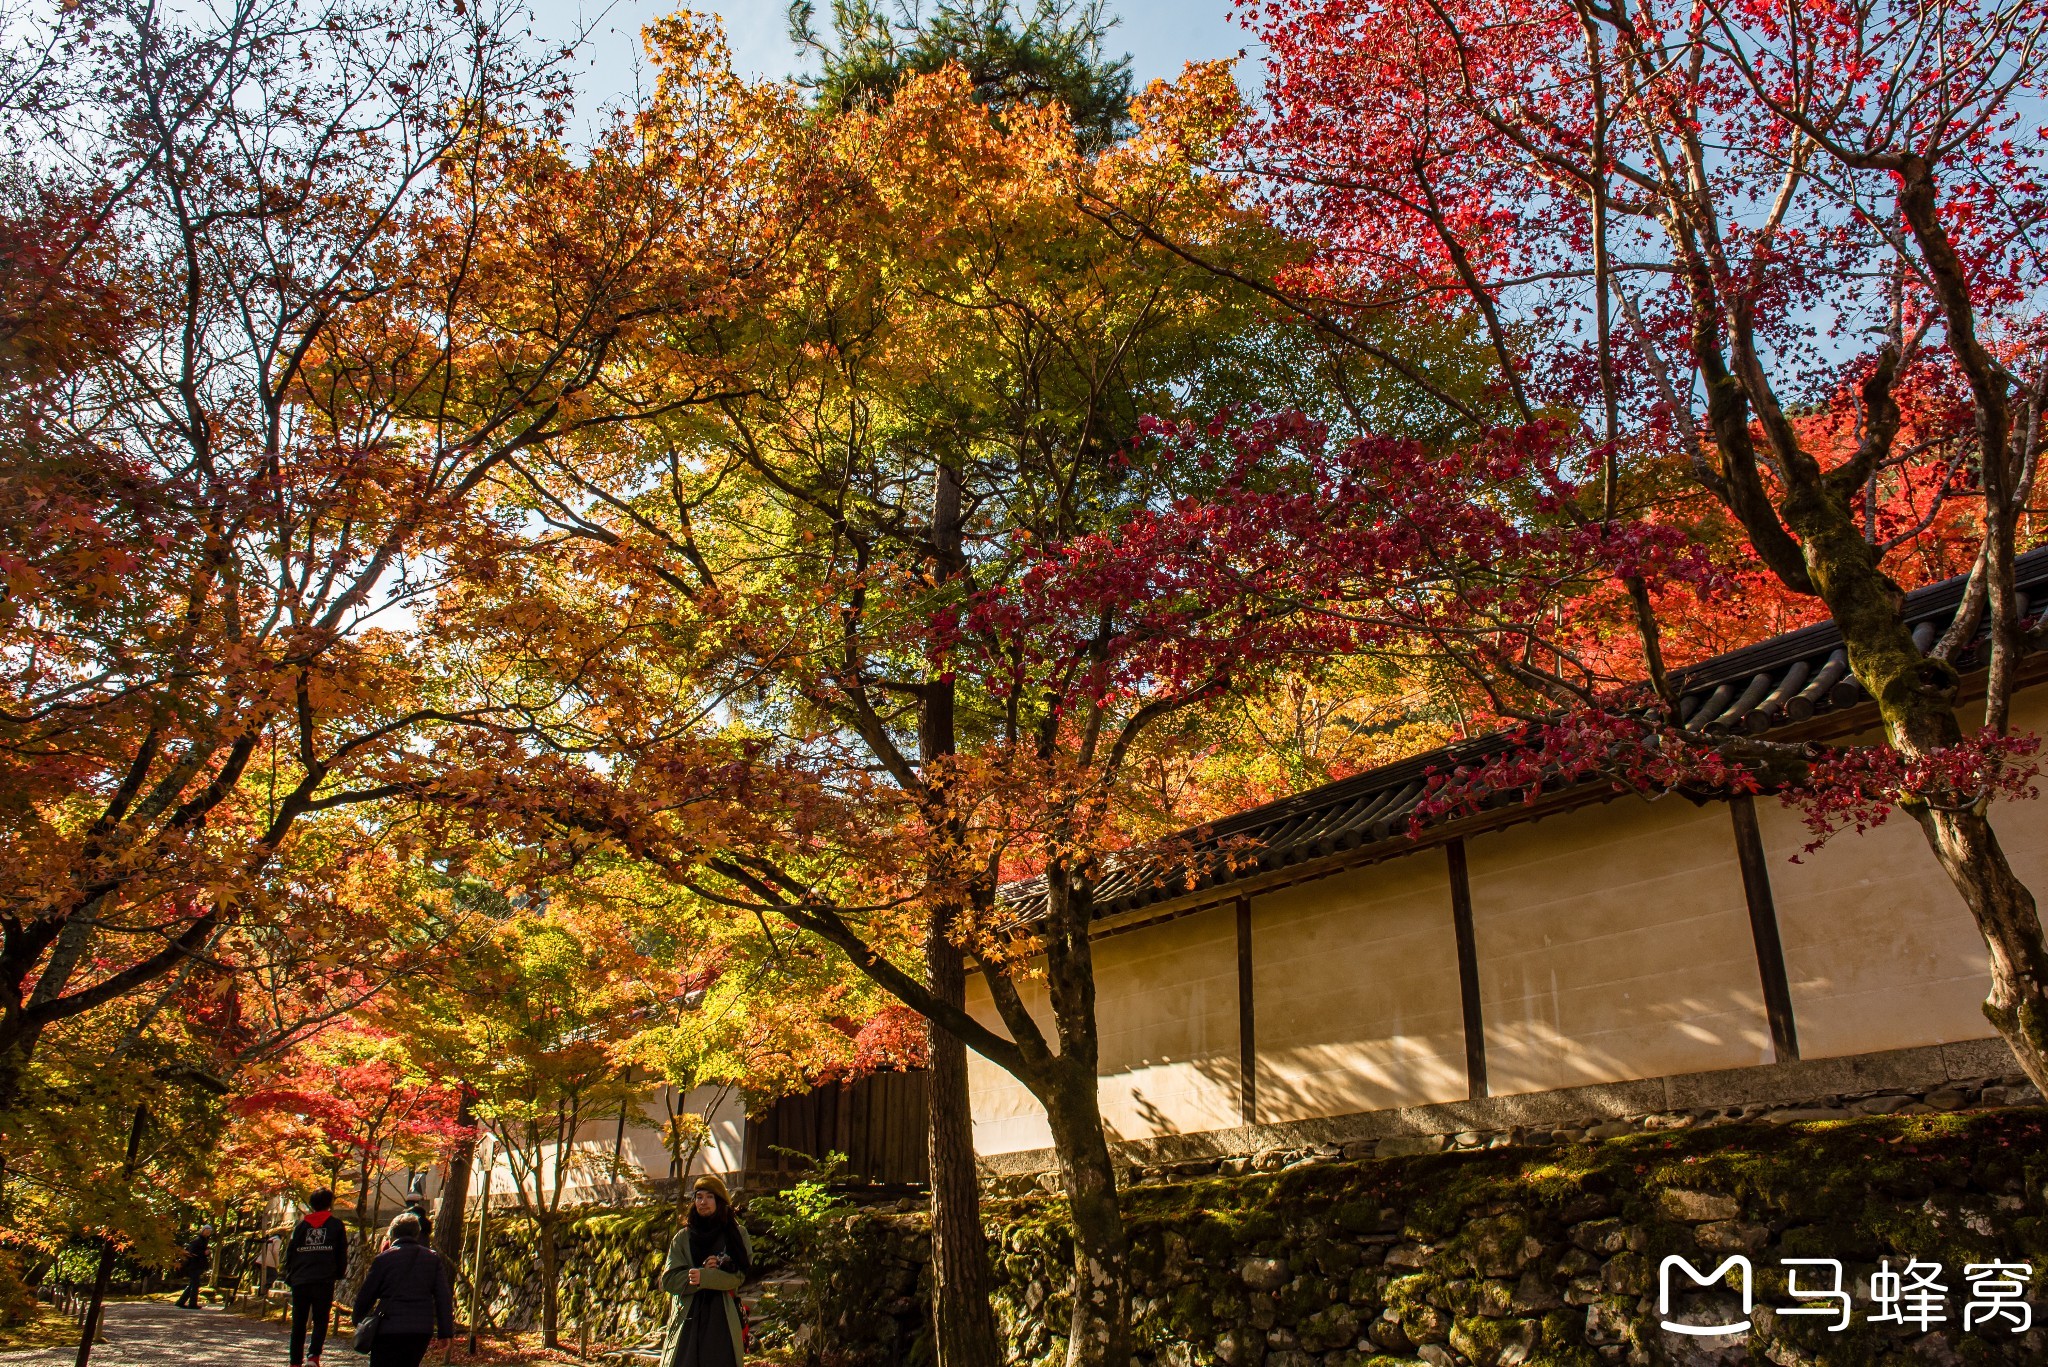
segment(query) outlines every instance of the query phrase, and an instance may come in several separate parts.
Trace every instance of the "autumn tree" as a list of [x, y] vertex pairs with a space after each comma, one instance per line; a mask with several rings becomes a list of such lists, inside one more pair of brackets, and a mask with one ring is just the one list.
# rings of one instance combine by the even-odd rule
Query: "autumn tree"
[[[1259, 296], [1089, 213], [1076, 178], [1109, 183], [1229, 256], [1267, 269], [1288, 246], [1152, 135], [1089, 156], [1058, 110], [982, 108], [962, 71], [906, 80], [889, 103], [802, 125], [778, 165], [822, 184], [757, 317], [722, 336], [736, 391], [721, 403], [600, 440], [559, 442], [523, 461], [505, 491], [564, 539], [493, 567], [476, 591], [634, 640], [638, 674], [622, 713], [660, 697], [666, 717], [696, 708], [694, 723], [658, 741], [638, 719], [608, 740], [610, 790], [535, 794], [563, 830], [611, 840], [654, 862], [708, 903], [802, 926], [930, 1020], [939, 1352], [951, 1361], [992, 1361], [966, 1104], [964, 1042], [1015, 1073], [1047, 1107], [1079, 1234], [1072, 1360], [1121, 1363], [1128, 1355], [1124, 1235], [1096, 1094], [1091, 936], [1095, 891], [1114, 853], [1171, 825], [1139, 771], [1179, 745], [1204, 709], [1262, 685], [1291, 653], [1325, 650], [1343, 627], [1274, 615], [1267, 582], [1248, 592], [1223, 557], [1149, 560], [1170, 526], [1203, 545], [1221, 469], [1189, 461], [1144, 421], [1297, 387], [1333, 354], [1312, 335], [1280, 326]], [[658, 756], [718, 743], [760, 795], [713, 824], [681, 809]], [[968, 962], [989, 987], [997, 1028], [965, 1010]], [[1026, 1004], [1040, 980], [1052, 1006], [1049, 1027]], [[1035, 875], [1040, 892], [1013, 902], [1004, 884]]]
[[[1494, 386], [1520, 423], [1563, 417], [1594, 487], [1574, 511], [1587, 525], [1659, 519], [1645, 490], [1673, 469], [1739, 529], [1744, 573], [1821, 607], [1842, 630], [1855, 680], [1876, 704], [1886, 740], [1856, 763], [1878, 776], [1861, 796], [1898, 804], [1916, 820], [1991, 948], [1989, 1018], [2036, 1081], [2048, 1081], [2048, 960], [2032, 895], [2014, 875], [1991, 822], [1994, 800], [2025, 780], [2027, 744], [2009, 735], [2009, 697], [2020, 659], [2037, 639], [2012, 589], [2022, 518], [2032, 506], [2047, 377], [2033, 283], [2041, 279], [2042, 145], [2022, 127], [2041, 92], [2044, 11], [2030, 0], [1932, 7], [1734, 1], [1677, 9], [1647, 4], [1368, 4], [1331, 0], [1278, 7], [1263, 22], [1274, 65], [1264, 108], [1214, 159], [1269, 186], [1273, 211], [1322, 245], [1312, 264], [1260, 283], [1337, 338], [1364, 317], [1460, 319], [1492, 348]], [[1961, 537], [1971, 586], [1951, 628], [1922, 649], [1900, 618], [1901, 581], [1928, 573], [1930, 539]], [[1662, 637], [1685, 610], [1625, 572], [1635, 669], [1606, 671], [1605, 682], [1645, 679], [1667, 709], [1666, 745], [1694, 743], [1674, 712]], [[1527, 673], [1524, 712], [1590, 705], [1572, 670]], [[1738, 743], [1750, 767], [1826, 787], [1830, 771], [1760, 741]], [[1963, 671], [1984, 670], [1983, 730], [1974, 732], [1959, 707]]]
[[[250, 917], [281, 853], [310, 825], [405, 797], [449, 733], [487, 719], [466, 681], [490, 662], [449, 656], [423, 631], [450, 556], [483, 556], [502, 531], [472, 495], [521, 450], [577, 429], [701, 401], [717, 387], [686, 365], [635, 391], [595, 385], [604, 361], [642, 329], [723, 303], [756, 238], [741, 221], [762, 208], [679, 199], [654, 165], [636, 159], [570, 178], [548, 148], [563, 111], [557, 54], [522, 47], [513, 11], [433, 0], [263, 0], [188, 16], [108, 0], [63, 6], [59, 61], [14, 122], [0, 239], [5, 346], [0, 484], [0, 637], [8, 664], [0, 724], [6, 890], [0, 909], [0, 1110], [19, 1100], [23, 1071], [51, 1027], [163, 984]], [[327, 832], [379, 841], [393, 820], [382, 813]], [[538, 182], [552, 188], [545, 221], [520, 216]]]
[[800, 49], [817, 57], [822, 72], [805, 80], [826, 109], [869, 107], [886, 102], [906, 80], [954, 66], [966, 73], [977, 101], [997, 111], [1010, 106], [1063, 108], [1086, 147], [1099, 150], [1129, 130], [1128, 106], [1132, 93], [1128, 54], [1111, 56], [1104, 44], [1116, 22], [1101, 0], [1038, 0], [1028, 8], [1017, 0], [944, 0], [931, 10], [899, 0], [892, 7], [874, 0], [832, 0], [830, 36], [818, 31], [814, 0], [795, 0], [789, 7], [790, 33]]
[[350, 1018], [312, 1035], [243, 1088], [234, 1108], [250, 1121], [249, 1140], [266, 1131], [279, 1138], [296, 1133], [316, 1143], [323, 1184], [352, 1202], [360, 1248], [370, 1250], [380, 1182], [391, 1167], [423, 1168], [446, 1158], [463, 1135], [457, 1116], [461, 1099], [456, 1088], [436, 1081], [421, 1068], [403, 1040], [365, 1020]]
[[464, 1079], [474, 1092], [473, 1115], [492, 1140], [493, 1159], [509, 1166], [515, 1205], [533, 1223], [543, 1291], [541, 1326], [546, 1347], [559, 1347], [559, 1245], [565, 1200], [574, 1177], [598, 1175], [602, 1157], [578, 1147], [579, 1130], [615, 1110], [631, 1091], [617, 1049], [632, 1031], [631, 998], [635, 959], [614, 940], [562, 919], [523, 914], [473, 939], [438, 975], [384, 1005], [383, 1012], [423, 1062]]

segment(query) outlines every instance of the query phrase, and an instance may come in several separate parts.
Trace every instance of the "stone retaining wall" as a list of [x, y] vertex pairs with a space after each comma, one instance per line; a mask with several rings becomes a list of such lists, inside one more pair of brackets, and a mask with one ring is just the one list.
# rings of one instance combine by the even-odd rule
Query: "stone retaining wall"
[[[1296, 1165], [1273, 1173], [1151, 1182], [1128, 1191], [1139, 1360], [1148, 1367], [1472, 1367], [1652, 1365], [1820, 1367], [2037, 1363], [2048, 1359], [2048, 1330], [1962, 1323], [1970, 1297], [1965, 1267], [2004, 1261], [2048, 1272], [2048, 1111], [2028, 1109], [1642, 1131], [1599, 1140]], [[848, 1228], [869, 1257], [836, 1273], [812, 1360], [826, 1367], [889, 1367], [907, 1360], [905, 1330], [919, 1326], [925, 1307], [902, 1288], [919, 1285], [921, 1216], [861, 1215]], [[990, 1231], [999, 1239], [997, 1308], [1013, 1362], [1045, 1367], [1062, 1359], [1071, 1249], [1058, 1200], [1040, 1196], [989, 1203]], [[1657, 1296], [1665, 1257], [1685, 1257], [1704, 1274], [1734, 1255], [1754, 1268], [1752, 1327], [1742, 1334], [1696, 1337], [1664, 1330]], [[1848, 1329], [1832, 1333], [1823, 1318], [1787, 1316], [1786, 1258], [1838, 1258], [1856, 1311]], [[1872, 1322], [1871, 1275], [1939, 1262], [1945, 1289], [1921, 1324]], [[1670, 1319], [1716, 1325], [1742, 1319], [1739, 1297], [1725, 1288], [1698, 1289], [1677, 1272]], [[2025, 1297], [2048, 1302], [2036, 1275]]]
[[[2048, 1109], [1944, 1109], [1952, 1098], [1869, 1105], [1902, 1092], [1843, 1094], [1826, 1118], [1716, 1115], [1681, 1126], [1507, 1144], [1378, 1157], [1264, 1155], [1248, 1172], [1216, 1159], [1211, 1173], [1139, 1169], [1126, 1195], [1139, 1367], [1604, 1367], [1731, 1367], [1744, 1362], [1789, 1367], [1974, 1367], [2048, 1361], [2048, 1331], [2031, 1324], [2036, 1305], [2048, 1315]], [[754, 1226], [770, 1293], [756, 1309], [762, 1340], [815, 1367], [903, 1367], [927, 1350], [929, 1232], [921, 1210], [841, 1210], [829, 1216], [808, 1259], [794, 1257], [757, 1218]], [[572, 1343], [586, 1314], [596, 1341], [651, 1334], [666, 1309], [654, 1285], [676, 1216], [663, 1206], [579, 1214], [565, 1239], [564, 1337]], [[1063, 1358], [1072, 1248], [1060, 1199], [1041, 1193], [988, 1200], [985, 1209], [998, 1281], [995, 1300], [1010, 1362], [1049, 1367]], [[1659, 1271], [1675, 1255], [1706, 1275], [1729, 1256], [1749, 1259], [1755, 1303], [1747, 1333], [1690, 1337], [1661, 1328]], [[539, 1304], [531, 1231], [494, 1213], [491, 1244], [496, 1322], [531, 1323]], [[1856, 1313], [1841, 1333], [1818, 1317], [1790, 1317], [1786, 1259], [1839, 1259]], [[1963, 1329], [1971, 1298], [1967, 1268], [1996, 1262], [2029, 1264], [2025, 1333], [2004, 1319]], [[1922, 1322], [1873, 1322], [1873, 1277], [1917, 1261], [1942, 1267]], [[1727, 1324], [1743, 1317], [1740, 1299], [1726, 1287], [1694, 1288], [1681, 1271], [1672, 1277], [1671, 1320]], [[1954, 1103], [1997, 1101], [1996, 1079]]]

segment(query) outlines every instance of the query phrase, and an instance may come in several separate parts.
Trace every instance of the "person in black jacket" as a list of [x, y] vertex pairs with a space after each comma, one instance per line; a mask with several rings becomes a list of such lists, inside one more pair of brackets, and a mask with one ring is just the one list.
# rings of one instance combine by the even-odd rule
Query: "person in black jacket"
[[[283, 1276], [292, 1293], [292, 1330], [290, 1342], [290, 1364], [299, 1367], [306, 1362], [319, 1367], [331, 1318], [334, 1284], [346, 1274], [349, 1259], [346, 1227], [332, 1215], [333, 1192], [322, 1187], [308, 1196], [309, 1212], [295, 1226], [285, 1247]], [[310, 1359], [306, 1355], [309, 1324], [311, 1329]]]
[[195, 1237], [184, 1249], [185, 1255], [181, 1269], [188, 1280], [187, 1288], [176, 1303], [177, 1308], [202, 1309], [200, 1298], [201, 1285], [211, 1266], [209, 1239], [213, 1231], [211, 1226], [202, 1226]]
[[369, 1367], [418, 1367], [431, 1346], [453, 1338], [452, 1289], [448, 1265], [423, 1242], [420, 1221], [407, 1212], [396, 1217], [389, 1226], [389, 1245], [372, 1263], [354, 1303], [354, 1319], [359, 1329], [373, 1312], [379, 1316], [369, 1358]]
[[433, 1241], [433, 1219], [428, 1198], [422, 1186], [416, 1183], [408, 1191], [407, 1204], [404, 1212], [413, 1215], [420, 1222], [420, 1236], [421, 1242], [431, 1246]]

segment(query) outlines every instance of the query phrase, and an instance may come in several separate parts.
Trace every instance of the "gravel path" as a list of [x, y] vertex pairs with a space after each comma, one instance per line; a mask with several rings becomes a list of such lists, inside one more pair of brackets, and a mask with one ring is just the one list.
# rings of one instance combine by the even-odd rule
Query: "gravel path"
[[[93, 1367], [281, 1367], [287, 1360], [287, 1340], [280, 1327], [256, 1323], [212, 1308], [192, 1312], [153, 1302], [119, 1302], [105, 1306], [104, 1344], [96, 1345], [91, 1358]], [[0, 1353], [0, 1364], [11, 1367], [72, 1367], [76, 1359], [76, 1346]], [[330, 1338], [330, 1350], [339, 1346], [349, 1359], [362, 1362]]]

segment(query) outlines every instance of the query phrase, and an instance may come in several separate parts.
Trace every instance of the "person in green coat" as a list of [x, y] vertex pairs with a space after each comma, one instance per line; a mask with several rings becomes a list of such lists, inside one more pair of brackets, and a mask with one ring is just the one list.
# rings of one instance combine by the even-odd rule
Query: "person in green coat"
[[661, 1367], [742, 1367], [744, 1344], [737, 1292], [751, 1273], [751, 1251], [747, 1233], [734, 1216], [723, 1180], [708, 1174], [697, 1178], [686, 1227], [672, 1240], [660, 1288], [671, 1296]]

